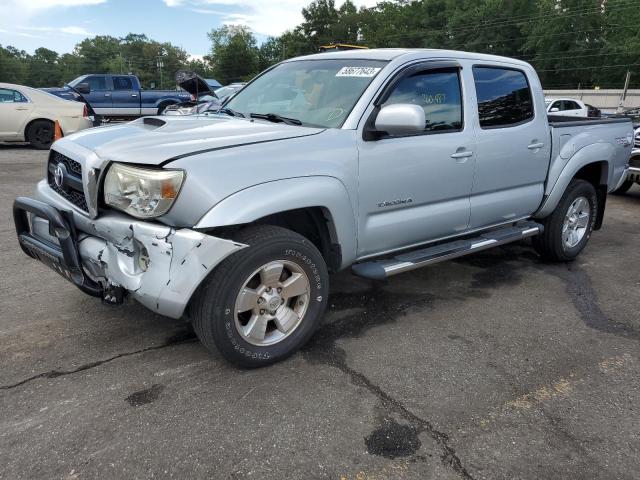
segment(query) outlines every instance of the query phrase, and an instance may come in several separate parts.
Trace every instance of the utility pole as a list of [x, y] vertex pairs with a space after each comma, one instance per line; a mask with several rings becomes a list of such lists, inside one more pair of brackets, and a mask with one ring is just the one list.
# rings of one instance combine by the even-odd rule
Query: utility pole
[[620, 99], [619, 105], [617, 111], [617, 113], [622, 113], [624, 109], [624, 103], [626, 99], [628, 88], [630, 81], [631, 72], [627, 70], [625, 81], [623, 92]]
[[158, 56], [157, 59], [157, 66], [159, 70], [160, 76], [160, 89], [163, 89], [163, 76], [162, 69], [164, 65], [163, 66], [163, 61], [161, 56]]

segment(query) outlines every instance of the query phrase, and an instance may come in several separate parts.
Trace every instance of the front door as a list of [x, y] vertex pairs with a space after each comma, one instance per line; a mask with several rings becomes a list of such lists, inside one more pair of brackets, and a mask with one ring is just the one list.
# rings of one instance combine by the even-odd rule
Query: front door
[[90, 88], [90, 93], [83, 96], [92, 107], [95, 113], [99, 115], [107, 115], [112, 114], [112, 96], [111, 85], [109, 84], [105, 75], [91, 75], [82, 81], [89, 84]]
[[477, 158], [475, 178], [471, 196], [471, 214], [470, 229], [476, 229], [517, 220], [531, 215], [541, 204], [550, 157], [550, 135], [542, 98], [538, 98], [536, 105], [525, 72], [517, 69], [475, 66], [473, 72], [477, 101], [478, 115], [474, 116], [477, 132]]
[[424, 108], [426, 116], [425, 130], [420, 134], [407, 136], [384, 136], [373, 140], [359, 139], [359, 222], [358, 255], [362, 257], [418, 244], [464, 232], [467, 228], [470, 214], [469, 197], [472, 184], [475, 159], [475, 141], [472, 127], [463, 118], [462, 72], [458, 67], [430, 68], [426, 62], [423, 70], [414, 66], [390, 81], [393, 85], [376, 104], [380, 107], [392, 104], [416, 104]]

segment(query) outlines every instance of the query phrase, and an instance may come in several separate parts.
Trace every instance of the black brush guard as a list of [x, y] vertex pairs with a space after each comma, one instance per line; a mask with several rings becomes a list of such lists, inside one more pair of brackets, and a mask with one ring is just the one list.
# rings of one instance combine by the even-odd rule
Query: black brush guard
[[[23, 251], [31, 257], [40, 261], [73, 283], [81, 290], [89, 295], [102, 298], [104, 293], [101, 285], [88, 278], [83, 271], [77, 246], [77, 233], [74, 225], [72, 213], [68, 211], [61, 211], [45, 203], [26, 197], [17, 197], [13, 205], [13, 213], [18, 241]], [[59, 245], [50, 242], [33, 235], [28, 218], [28, 212], [49, 221], [49, 233], [58, 239]]]

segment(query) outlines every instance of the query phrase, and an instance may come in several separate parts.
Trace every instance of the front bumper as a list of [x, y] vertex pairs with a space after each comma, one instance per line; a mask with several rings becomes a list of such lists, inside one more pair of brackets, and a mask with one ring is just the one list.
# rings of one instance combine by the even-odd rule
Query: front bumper
[[638, 183], [640, 183], [640, 168], [638, 167], [629, 167], [626, 172], [626, 173], [627, 174], [622, 177], [627, 181], [632, 181]]
[[179, 318], [183, 313], [194, 291], [213, 268], [228, 256], [247, 246], [232, 241], [215, 237], [186, 228], [178, 229], [147, 221], [141, 221], [120, 213], [109, 212], [96, 219], [90, 219], [68, 206], [67, 202], [50, 189], [45, 180], [37, 184], [36, 199], [17, 199], [14, 205], [14, 215], [19, 242], [27, 254], [46, 263], [89, 294], [103, 296], [104, 292], [116, 287], [126, 290], [130, 296], [153, 311], [174, 318]]

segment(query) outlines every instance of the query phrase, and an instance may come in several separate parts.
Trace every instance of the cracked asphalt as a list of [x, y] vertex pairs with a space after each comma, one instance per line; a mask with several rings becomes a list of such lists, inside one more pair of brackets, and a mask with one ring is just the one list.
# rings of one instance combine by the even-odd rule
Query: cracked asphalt
[[140, 306], [108, 307], [85, 295], [50, 270], [25, 256], [15, 242], [11, 206], [14, 197], [29, 194], [44, 172], [47, 153], [20, 146], [0, 146], [0, 479], [94, 479], [177, 478], [382, 480], [387, 479], [636, 479], [640, 477], [640, 188], [634, 186], [627, 196], [609, 198], [605, 223], [576, 262], [559, 265], [543, 264], [527, 243], [514, 244], [375, 283], [343, 273], [333, 277], [331, 306], [318, 333], [299, 354], [273, 367], [249, 371], [235, 369], [199, 345], [187, 323], [156, 316]]

